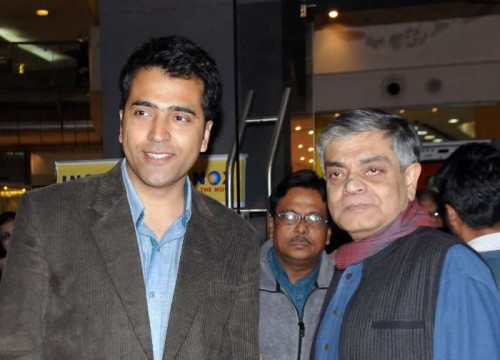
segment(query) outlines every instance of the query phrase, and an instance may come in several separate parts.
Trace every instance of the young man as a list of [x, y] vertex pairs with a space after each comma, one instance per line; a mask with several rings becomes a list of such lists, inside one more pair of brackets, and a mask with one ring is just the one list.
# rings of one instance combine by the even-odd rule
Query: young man
[[497, 284], [500, 288], [500, 153], [494, 146], [484, 143], [471, 143], [459, 147], [444, 163], [437, 177], [439, 190], [445, 205], [448, 222], [453, 232], [479, 253], [486, 261], [494, 272]]
[[122, 95], [120, 139], [126, 158], [106, 174], [30, 192], [22, 198], [0, 294], [0, 359], [32, 358], [65, 359], [256, 359], [258, 355], [258, 235], [236, 214], [194, 190], [187, 175], [200, 153], [207, 149], [211, 128], [220, 106], [221, 86], [215, 62], [204, 50], [185, 38], [175, 36], [150, 40], [131, 55], [121, 73], [120, 86]]
[[402, 118], [381, 112], [369, 110], [353, 110], [333, 120], [323, 131], [317, 144], [327, 183], [328, 203], [333, 220], [351, 235], [354, 241], [340, 247], [335, 253], [336, 271], [324, 303], [321, 320], [315, 339], [313, 358], [333, 360], [381, 360], [394, 359], [417, 360], [434, 359], [445, 360], [500, 359], [500, 338], [497, 333], [500, 322], [500, 301], [491, 272], [479, 256], [457, 239], [443, 232], [428, 227], [431, 223], [429, 214], [415, 202], [415, 192], [421, 168], [419, 163], [420, 147], [419, 137], [412, 126]]
[[316, 173], [310, 170], [302, 170], [291, 174], [281, 181], [274, 190], [269, 200], [269, 227], [271, 239], [261, 247], [260, 302], [260, 338], [261, 354], [264, 360], [273, 360], [308, 359], [321, 305], [333, 273], [333, 265], [326, 255], [324, 249], [330, 238], [325, 181], [319, 178]]

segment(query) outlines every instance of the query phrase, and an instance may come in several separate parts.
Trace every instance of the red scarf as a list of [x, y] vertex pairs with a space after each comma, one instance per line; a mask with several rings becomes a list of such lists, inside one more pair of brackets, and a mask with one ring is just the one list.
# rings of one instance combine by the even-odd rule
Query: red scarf
[[417, 201], [411, 201], [408, 206], [393, 222], [377, 233], [364, 239], [345, 244], [338, 248], [335, 253], [336, 269], [343, 270], [348, 266], [362, 261], [368, 257], [376, 253], [394, 241], [417, 230], [421, 226], [431, 226], [432, 220], [428, 212], [418, 205]]

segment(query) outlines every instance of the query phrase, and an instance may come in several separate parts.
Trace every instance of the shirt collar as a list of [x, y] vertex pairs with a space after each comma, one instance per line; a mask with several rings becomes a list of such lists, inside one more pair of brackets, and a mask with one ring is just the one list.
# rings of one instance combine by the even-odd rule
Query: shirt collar
[[[126, 159], [124, 158], [121, 165], [121, 169], [126, 191], [128, 200], [132, 215], [133, 221], [136, 226], [141, 222], [144, 215], [144, 206], [141, 201], [131, 181], [126, 168]], [[191, 216], [192, 186], [187, 176], [184, 187], [184, 207], [181, 219], [182, 226], [185, 228]]]
[[477, 237], [468, 243], [473, 249], [479, 252], [486, 252], [491, 251], [500, 250], [500, 232], [496, 232], [498, 233], [493, 233]]

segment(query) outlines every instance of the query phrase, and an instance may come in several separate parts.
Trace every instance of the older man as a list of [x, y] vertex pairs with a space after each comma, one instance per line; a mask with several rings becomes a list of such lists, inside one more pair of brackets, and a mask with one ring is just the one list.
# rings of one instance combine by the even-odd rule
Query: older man
[[494, 146], [484, 143], [470, 143], [459, 147], [445, 162], [438, 175], [438, 186], [444, 202], [448, 221], [451, 228], [460, 238], [466, 242], [482, 256], [492, 269], [496, 278], [497, 284], [500, 288], [500, 153]]
[[311, 170], [302, 170], [290, 174], [280, 182], [271, 195], [269, 201], [269, 227], [272, 240], [265, 243], [261, 248], [260, 285], [260, 324], [259, 329], [261, 353], [265, 360], [309, 359], [312, 340], [322, 303], [333, 273], [333, 264], [326, 255], [324, 249], [330, 238], [325, 181]]
[[403, 119], [383, 112], [368, 110], [354, 110], [346, 113], [330, 123], [323, 131], [319, 140], [318, 148], [327, 181], [328, 205], [334, 221], [351, 235], [354, 241], [339, 248], [335, 256], [337, 268], [323, 306], [321, 321], [317, 331], [313, 351], [313, 359], [345, 360], [430, 359], [500, 359], [500, 338], [497, 333], [500, 322], [500, 301], [491, 272], [479, 256], [454, 237], [431, 228], [429, 214], [414, 201], [417, 182], [421, 169], [419, 162], [420, 141], [412, 126]]

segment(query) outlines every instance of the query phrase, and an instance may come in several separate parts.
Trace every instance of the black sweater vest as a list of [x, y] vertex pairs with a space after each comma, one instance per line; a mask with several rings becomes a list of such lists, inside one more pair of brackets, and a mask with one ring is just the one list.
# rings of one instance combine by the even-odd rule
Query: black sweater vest
[[[384, 249], [364, 261], [360, 284], [348, 304], [342, 322], [339, 346], [339, 360], [421, 360], [432, 359], [433, 351], [433, 336], [434, 322], [439, 286], [444, 259], [449, 248], [460, 241], [445, 233], [429, 228], [421, 228], [415, 232], [394, 242]], [[324, 307], [325, 310], [330, 299], [327, 294]]]

